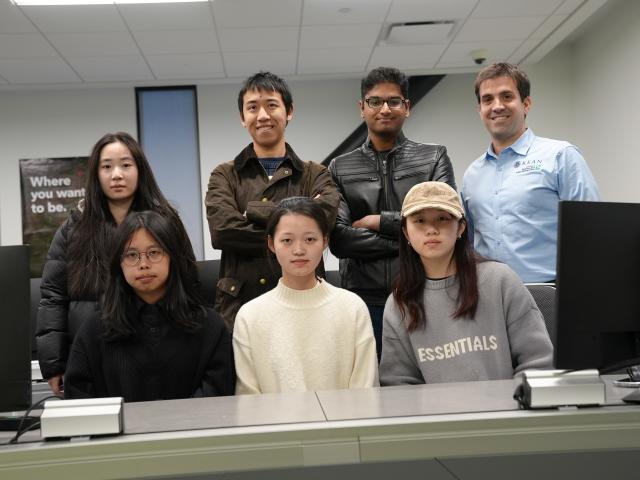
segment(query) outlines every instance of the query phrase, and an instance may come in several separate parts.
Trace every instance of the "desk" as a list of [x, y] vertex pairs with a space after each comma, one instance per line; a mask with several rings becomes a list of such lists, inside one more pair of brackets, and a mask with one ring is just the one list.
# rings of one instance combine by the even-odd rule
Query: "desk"
[[510, 397], [516, 385], [512, 380], [398, 387], [377, 389], [199, 399], [125, 404], [125, 436], [75, 441], [28, 441], [21, 445], [0, 447], [0, 479], [140, 478], [245, 479], [359, 479], [428, 478], [432, 480], [475, 479], [582, 478], [632, 478], [640, 453], [640, 405], [622, 405], [620, 399], [628, 390], [612, 387], [608, 378], [607, 405], [599, 408], [521, 411]]

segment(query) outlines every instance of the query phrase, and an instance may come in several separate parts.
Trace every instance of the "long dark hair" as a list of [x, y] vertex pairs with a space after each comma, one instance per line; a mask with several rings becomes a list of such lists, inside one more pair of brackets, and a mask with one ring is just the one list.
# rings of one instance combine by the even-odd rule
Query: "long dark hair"
[[188, 331], [196, 331], [201, 324], [200, 319], [206, 313], [196, 284], [197, 272], [195, 262], [192, 258], [191, 245], [184, 242], [184, 238], [180, 233], [181, 226], [172, 218], [153, 211], [130, 212], [125, 219], [117, 228], [113, 239], [109, 261], [108, 279], [104, 296], [102, 300], [102, 317], [104, 325], [104, 331], [107, 337], [117, 337], [133, 335], [136, 330], [135, 320], [127, 316], [127, 309], [130, 308], [136, 297], [132, 288], [125, 279], [121, 265], [121, 258], [131, 240], [132, 235], [139, 229], [145, 229], [158, 243], [169, 257], [170, 263], [165, 295], [163, 299], [163, 306], [169, 318], [178, 326]]
[[147, 159], [139, 144], [128, 133], [122, 132], [105, 134], [93, 147], [89, 159], [82, 212], [74, 214], [77, 219], [72, 231], [67, 254], [68, 262], [68, 289], [71, 296], [77, 298], [98, 298], [104, 288], [107, 272], [107, 261], [105, 253], [108, 249], [116, 227], [116, 223], [110, 211], [108, 200], [101, 188], [98, 176], [101, 151], [105, 146], [118, 142], [126, 146], [130, 151], [138, 171], [138, 181], [130, 211], [153, 210], [162, 212], [166, 215], [174, 217], [181, 227], [181, 235], [189, 239], [176, 211], [171, 207], [159, 188]]
[[[424, 304], [424, 290], [426, 279], [425, 271], [420, 257], [404, 238], [400, 239], [399, 254], [399, 272], [392, 291], [394, 299], [404, 320], [408, 317], [407, 326], [409, 331], [425, 327], [427, 320], [426, 306]], [[477, 264], [485, 260], [474, 251], [470, 241], [467, 228], [466, 227], [461, 236], [455, 243], [452, 260], [456, 267], [456, 276], [459, 286], [456, 311], [452, 314], [453, 318], [474, 317], [478, 303], [478, 287]], [[407, 218], [403, 216], [401, 225], [404, 232], [406, 226]], [[460, 222], [467, 223], [463, 217]]]
[[[297, 196], [286, 198], [280, 201], [269, 217], [266, 228], [267, 237], [273, 239], [279, 222], [284, 215], [293, 214], [304, 215], [314, 220], [317, 224], [324, 238], [328, 237], [331, 227], [327, 218], [326, 214], [320, 204], [308, 197]], [[316, 268], [316, 277], [323, 278], [325, 275], [323, 262], [321, 260], [319, 264]], [[267, 247], [269, 263], [273, 269], [278, 264], [274, 255]]]

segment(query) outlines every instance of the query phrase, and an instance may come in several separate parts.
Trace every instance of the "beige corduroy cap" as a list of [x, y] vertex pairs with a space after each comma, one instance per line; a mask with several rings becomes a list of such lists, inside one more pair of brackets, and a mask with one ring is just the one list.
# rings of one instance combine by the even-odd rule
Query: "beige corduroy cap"
[[430, 181], [417, 184], [410, 189], [405, 198], [402, 205], [401, 216], [406, 217], [425, 208], [434, 208], [444, 210], [459, 219], [463, 216], [464, 212], [457, 192], [450, 186], [443, 182]]

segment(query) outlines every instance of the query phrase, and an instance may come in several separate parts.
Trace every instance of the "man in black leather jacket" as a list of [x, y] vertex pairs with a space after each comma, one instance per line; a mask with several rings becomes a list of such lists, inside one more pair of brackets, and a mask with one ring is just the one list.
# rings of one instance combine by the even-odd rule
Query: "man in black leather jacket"
[[398, 243], [400, 236], [400, 209], [405, 195], [414, 184], [427, 181], [443, 181], [456, 188], [453, 169], [445, 147], [441, 145], [419, 143], [406, 139], [402, 133], [403, 122], [410, 116], [410, 103], [408, 99], [408, 78], [396, 68], [380, 67], [371, 71], [361, 82], [361, 115], [367, 125], [368, 138], [361, 147], [332, 160], [329, 169], [342, 196], [335, 227], [330, 240], [330, 250], [339, 259], [342, 287], [359, 294], [368, 306], [372, 320], [379, 357], [381, 349], [383, 309], [397, 271]]

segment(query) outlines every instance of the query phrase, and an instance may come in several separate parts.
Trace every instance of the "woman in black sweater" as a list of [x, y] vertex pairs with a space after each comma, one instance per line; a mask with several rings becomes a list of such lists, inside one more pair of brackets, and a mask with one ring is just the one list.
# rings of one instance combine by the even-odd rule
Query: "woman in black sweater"
[[218, 314], [204, 306], [197, 292], [195, 263], [190, 257], [191, 247], [186, 244], [175, 221], [152, 211], [130, 213], [119, 226], [115, 234], [106, 289], [100, 311], [86, 319], [80, 328], [72, 345], [64, 379], [66, 398], [121, 396], [128, 402], [233, 394], [236, 385], [230, 335]]

